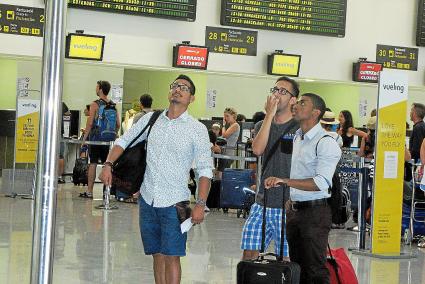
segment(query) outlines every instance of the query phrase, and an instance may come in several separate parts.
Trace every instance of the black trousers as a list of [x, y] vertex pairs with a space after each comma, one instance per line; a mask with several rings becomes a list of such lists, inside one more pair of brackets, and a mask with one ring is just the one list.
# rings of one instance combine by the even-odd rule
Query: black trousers
[[328, 237], [331, 226], [331, 210], [329, 206], [324, 205], [295, 211], [291, 209], [287, 211], [287, 239], [289, 247], [289, 254], [291, 261], [298, 263], [301, 268], [301, 284], [330, 284], [329, 273], [326, 267], [326, 257], [327, 253]]

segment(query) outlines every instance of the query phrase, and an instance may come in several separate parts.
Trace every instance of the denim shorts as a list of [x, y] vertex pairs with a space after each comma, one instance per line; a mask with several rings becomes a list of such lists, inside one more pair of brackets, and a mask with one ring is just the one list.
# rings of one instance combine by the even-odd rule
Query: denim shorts
[[180, 223], [177, 216], [176, 208], [174, 206], [159, 208], [161, 207], [154, 207], [146, 203], [144, 199], [140, 196], [139, 201], [139, 221], [141, 236], [144, 248], [145, 255], [161, 254], [169, 256], [186, 256], [186, 249], [187, 233], [181, 234]]

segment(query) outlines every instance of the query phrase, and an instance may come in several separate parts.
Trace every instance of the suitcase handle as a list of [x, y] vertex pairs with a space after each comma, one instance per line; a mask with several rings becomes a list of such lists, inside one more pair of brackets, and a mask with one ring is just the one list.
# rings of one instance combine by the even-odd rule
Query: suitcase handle
[[[283, 257], [284, 257], [283, 253], [284, 249], [284, 240], [286, 229], [286, 217], [285, 219], [286, 211], [285, 204], [282, 205], [282, 218], [281, 222], [282, 226], [281, 231], [281, 238], [279, 256], [273, 253], [264, 253], [265, 249], [265, 239], [266, 219], [266, 215], [267, 193], [267, 189], [264, 189], [263, 207], [262, 234], [262, 239], [260, 253], [258, 257], [258, 260], [263, 260], [265, 255], [266, 256], [272, 256], [276, 257], [276, 260], [281, 261], [283, 261]], [[284, 204], [285, 200], [284, 202], [285, 191], [288, 185], [284, 184], [283, 183], [282, 194], [282, 200]]]

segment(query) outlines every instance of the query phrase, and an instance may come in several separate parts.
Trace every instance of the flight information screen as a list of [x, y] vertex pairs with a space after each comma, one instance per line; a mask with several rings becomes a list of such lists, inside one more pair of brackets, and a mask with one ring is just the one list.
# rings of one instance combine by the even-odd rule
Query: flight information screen
[[304, 33], [320, 35], [338, 37], [344, 37], [345, 35], [347, 0], [243, 0], [222, 0], [221, 13], [221, 23], [222, 25], [261, 29]]
[[95, 10], [129, 14], [162, 18], [185, 21], [195, 21], [196, 17], [196, 8], [197, 0], [68, 0], [69, 7]]

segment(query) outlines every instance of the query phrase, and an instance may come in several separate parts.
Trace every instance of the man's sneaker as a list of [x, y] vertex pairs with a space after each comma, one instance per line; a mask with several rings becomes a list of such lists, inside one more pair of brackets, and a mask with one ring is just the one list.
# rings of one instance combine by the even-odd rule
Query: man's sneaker
[[210, 209], [206, 206], [205, 205], [204, 212], [210, 212]]

